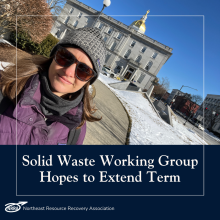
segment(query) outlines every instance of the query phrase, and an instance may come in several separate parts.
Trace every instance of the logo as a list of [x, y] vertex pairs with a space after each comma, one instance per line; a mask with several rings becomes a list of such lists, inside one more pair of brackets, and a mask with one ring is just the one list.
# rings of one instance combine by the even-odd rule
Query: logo
[[98, 58], [96, 61], [99, 68], [101, 68], [100, 60]]
[[6, 206], [5, 211], [8, 212], [16, 212], [20, 210], [22, 205], [26, 204], [27, 203], [29, 202], [21, 202], [21, 201], [17, 203], [9, 203], [4, 206]]

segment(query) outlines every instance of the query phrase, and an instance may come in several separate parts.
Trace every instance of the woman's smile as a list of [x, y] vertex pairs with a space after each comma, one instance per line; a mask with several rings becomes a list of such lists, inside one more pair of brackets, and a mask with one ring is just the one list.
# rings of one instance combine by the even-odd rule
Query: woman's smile
[[64, 76], [60, 76], [58, 73], [58, 77], [60, 81], [64, 83], [73, 85], [75, 83], [72, 83], [66, 79], [65, 78]]

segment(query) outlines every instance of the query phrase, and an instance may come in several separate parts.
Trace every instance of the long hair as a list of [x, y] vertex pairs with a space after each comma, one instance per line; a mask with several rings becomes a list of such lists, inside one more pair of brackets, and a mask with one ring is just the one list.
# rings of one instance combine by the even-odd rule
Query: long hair
[[[26, 83], [30, 77], [34, 75], [39, 73], [39, 71], [48, 71], [49, 68], [53, 60], [54, 56], [47, 58], [43, 56], [39, 55], [29, 55], [23, 54], [18, 53], [17, 64], [15, 59], [16, 58], [12, 59], [12, 64], [6, 67], [3, 67], [4, 71], [1, 71], [0, 76], [0, 88], [2, 92], [3, 96], [8, 97], [16, 105], [16, 96], [19, 101], [20, 95]], [[84, 89], [83, 104], [84, 102], [83, 108], [82, 123], [76, 128], [80, 128], [86, 121], [92, 122], [102, 120], [92, 115], [97, 111], [97, 110], [92, 102], [92, 98], [89, 91], [89, 87], [90, 83], [88, 82], [84, 85]], [[69, 98], [71, 99], [72, 97], [70, 94]]]

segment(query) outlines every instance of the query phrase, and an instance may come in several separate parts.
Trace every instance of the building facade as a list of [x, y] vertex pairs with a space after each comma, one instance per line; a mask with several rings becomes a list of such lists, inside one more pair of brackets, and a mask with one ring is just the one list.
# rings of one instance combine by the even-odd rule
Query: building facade
[[166, 101], [169, 105], [173, 100], [174, 99], [178, 96], [185, 96], [186, 94], [181, 91], [177, 89], [173, 89]]
[[201, 117], [205, 119], [200, 122], [204, 125], [205, 128], [209, 128], [211, 123], [213, 124], [212, 126], [212, 130], [220, 134], [220, 95], [217, 95], [207, 94], [206, 98], [200, 106], [198, 110], [195, 115], [196, 119], [199, 116], [203, 116]]
[[166, 102], [168, 98], [170, 95], [170, 94], [171, 93], [167, 92], [161, 97], [161, 101], [162, 100]]
[[184, 96], [178, 96], [174, 99], [176, 99], [172, 107], [177, 110], [178, 110], [187, 116], [193, 117], [196, 113], [200, 106], [198, 105], [194, 102], [190, 100]]
[[149, 11], [139, 20], [134, 22], [129, 26], [126, 25], [109, 16], [102, 14], [96, 22], [96, 19], [100, 12], [76, 0], [67, 0], [67, 1], [61, 13], [57, 18], [51, 31], [51, 33], [59, 39], [62, 39], [65, 34], [75, 28], [90, 27], [95, 27], [101, 30], [103, 38], [106, 43], [107, 52], [106, 56], [105, 65], [111, 68], [121, 79], [125, 79], [133, 82], [137, 86], [143, 89], [149, 89], [153, 81], [161, 68], [172, 55], [172, 48], [162, 44], [153, 39], [150, 38], [144, 34], [146, 29], [145, 22]]

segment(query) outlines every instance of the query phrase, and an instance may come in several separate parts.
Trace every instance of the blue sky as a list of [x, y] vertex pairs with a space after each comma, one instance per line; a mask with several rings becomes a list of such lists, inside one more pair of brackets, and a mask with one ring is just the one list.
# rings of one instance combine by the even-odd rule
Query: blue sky
[[[185, 87], [181, 91], [193, 94], [198, 94], [205, 98], [206, 94], [211, 94], [220, 95], [220, 73], [218, 65], [220, 64], [220, 15], [219, 11], [220, 5], [220, 0], [153, 0], [138, 0], [134, 1], [128, 0], [111, 0], [111, 5], [104, 9], [104, 13], [111, 16], [129, 26], [134, 20], [137, 20], [150, 9], [146, 23], [146, 30], [145, 34], [149, 37], [154, 39], [174, 49], [171, 57], [161, 69], [157, 76], [160, 78], [163, 77], [168, 77], [170, 84], [170, 92], [174, 89], [180, 89], [182, 85], [191, 87], [197, 89], [198, 91]], [[99, 11], [102, 9], [103, 4], [103, 0], [80, 0], [85, 4]], [[204, 82], [205, 86], [203, 91], [203, 16], [179, 16], [181, 15], [204, 15], [204, 45], [205, 57], [204, 68], [205, 78]], [[155, 16], [157, 15], [180, 15], [178, 16]], [[127, 16], [116, 16], [118, 15], [129, 15]]]

